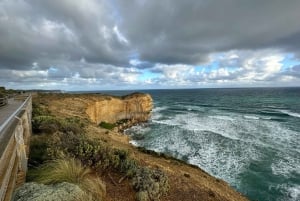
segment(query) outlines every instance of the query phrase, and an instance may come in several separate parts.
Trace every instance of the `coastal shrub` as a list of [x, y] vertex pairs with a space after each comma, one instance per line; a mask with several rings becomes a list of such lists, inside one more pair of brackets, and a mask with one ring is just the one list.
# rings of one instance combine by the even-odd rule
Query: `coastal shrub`
[[34, 116], [32, 119], [32, 127], [33, 131], [35, 134], [42, 133], [52, 133], [57, 131], [58, 129], [59, 131], [60, 123], [57, 118], [52, 116], [46, 115], [42, 115], [40, 116]]
[[48, 155], [51, 159], [55, 159], [60, 158], [66, 155], [75, 156], [79, 145], [81, 141], [83, 141], [82, 137], [83, 138], [85, 138], [83, 134], [76, 134], [72, 132], [62, 132], [58, 131], [51, 135], [51, 136], [47, 141], [47, 145], [48, 145], [47, 149], [47, 153]]
[[136, 198], [140, 201], [157, 200], [159, 200], [162, 195], [166, 194], [169, 189], [169, 185], [167, 176], [160, 170], [156, 169], [151, 169], [147, 167], [142, 167], [137, 170], [135, 177], [133, 177], [133, 186], [134, 188], [137, 192]]
[[50, 111], [45, 107], [42, 107], [38, 100], [37, 102], [39, 103], [33, 102], [32, 111], [32, 125], [33, 133], [36, 134], [45, 133], [49, 133], [51, 134], [58, 131], [65, 132], [82, 133], [85, 126], [85, 122], [79, 118], [75, 117], [59, 118], [55, 116], [51, 115]]
[[114, 124], [102, 121], [99, 125], [100, 127], [106, 129], [111, 130], [117, 126]]
[[50, 111], [44, 107], [41, 107], [41, 104], [37, 103], [34, 100], [32, 103], [32, 115], [33, 117], [46, 115], [50, 115]]
[[88, 196], [94, 198], [91, 200], [103, 200], [106, 193], [106, 189], [105, 185], [101, 179], [97, 176], [95, 174], [90, 168], [84, 167], [80, 161], [73, 158], [66, 158], [64, 159], [59, 159], [49, 162], [42, 166], [42, 170], [38, 179], [39, 182], [46, 184], [55, 184], [65, 182], [71, 183], [77, 185], [86, 192]]
[[93, 141], [88, 139], [83, 135], [79, 134], [75, 134], [72, 132], [57, 132], [52, 135], [52, 137], [49, 141], [49, 147], [47, 151], [49, 156], [54, 159], [60, 157], [64, 155], [69, 155], [79, 159], [85, 164], [92, 167], [97, 170], [103, 172], [107, 169], [113, 168], [117, 170], [121, 169], [126, 165], [122, 165], [121, 161], [126, 161], [128, 153], [125, 151], [120, 151], [112, 148], [108, 146], [105, 142], [101, 141]]
[[59, 118], [49, 115], [37, 115], [32, 118], [32, 127], [33, 131], [35, 134], [44, 133], [53, 133], [58, 131], [65, 132], [81, 133], [82, 132], [85, 125], [79, 118]]
[[113, 169], [121, 173], [123, 173], [128, 177], [132, 177], [134, 174], [137, 167], [137, 163], [134, 159], [130, 158], [129, 152], [125, 150], [120, 149], [112, 148], [105, 143], [101, 141], [93, 141], [86, 139], [81, 140], [77, 149], [73, 152], [74, 156], [80, 159], [84, 164], [88, 164], [94, 168], [99, 171], [104, 172], [108, 169]]
[[47, 141], [49, 138], [49, 136], [45, 134], [41, 135], [35, 135], [31, 136], [30, 141], [30, 153], [28, 163], [29, 167], [36, 167], [43, 163], [45, 161], [49, 159], [47, 151], [47, 147], [48, 147]]
[[60, 120], [60, 126], [59, 130], [62, 132], [72, 132], [76, 134], [78, 134], [83, 133], [85, 125], [85, 124], [80, 118], [76, 117], [67, 117], [69, 118], [61, 119]]

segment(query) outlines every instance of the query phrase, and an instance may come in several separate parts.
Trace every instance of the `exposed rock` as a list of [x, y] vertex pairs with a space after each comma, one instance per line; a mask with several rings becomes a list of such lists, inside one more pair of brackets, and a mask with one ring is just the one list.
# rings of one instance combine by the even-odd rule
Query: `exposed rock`
[[47, 185], [30, 182], [31, 183], [26, 183], [16, 190], [16, 195], [15, 193], [14, 201], [74, 201], [87, 200], [85, 196], [85, 192], [82, 190], [76, 185], [68, 183], [65, 182], [53, 185]]
[[126, 124], [120, 127], [125, 127], [129, 124], [131, 125], [140, 122], [144, 122], [148, 120], [150, 116], [150, 113], [152, 109], [153, 105], [151, 96], [149, 94], [135, 93], [121, 98], [115, 97], [110, 97], [106, 99], [100, 98], [94, 102], [88, 105], [86, 112], [92, 121], [98, 124], [101, 122], [116, 123], [121, 120], [128, 120]]

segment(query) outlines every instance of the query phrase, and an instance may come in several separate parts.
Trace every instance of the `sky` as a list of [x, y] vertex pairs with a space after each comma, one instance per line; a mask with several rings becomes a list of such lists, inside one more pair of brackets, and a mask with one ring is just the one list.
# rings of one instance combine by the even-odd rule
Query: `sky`
[[33, 0], [0, 0], [0, 86], [13, 89], [58, 89], [72, 91], [136, 89], [231, 87], [277, 87], [300, 86], [300, 0], [180, 0]]

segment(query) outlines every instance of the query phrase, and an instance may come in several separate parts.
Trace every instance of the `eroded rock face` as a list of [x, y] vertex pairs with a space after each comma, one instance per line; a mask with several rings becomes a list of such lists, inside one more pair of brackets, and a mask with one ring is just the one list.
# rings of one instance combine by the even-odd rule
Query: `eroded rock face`
[[151, 96], [148, 94], [135, 93], [121, 98], [113, 97], [109, 97], [105, 99], [102, 98], [88, 105], [86, 112], [92, 121], [98, 124], [101, 122], [115, 123], [119, 121], [124, 119], [129, 120], [129, 122], [137, 123], [138, 122], [143, 122], [147, 121], [150, 117], [152, 108], [153, 108], [153, 104]]
[[88, 201], [87, 197], [83, 191], [77, 186], [73, 184], [67, 183], [65, 182], [53, 185], [45, 185], [32, 182], [28, 183], [26, 183], [16, 190], [16, 193], [13, 200], [16, 201], [68, 201], [83, 200], [86, 198]]

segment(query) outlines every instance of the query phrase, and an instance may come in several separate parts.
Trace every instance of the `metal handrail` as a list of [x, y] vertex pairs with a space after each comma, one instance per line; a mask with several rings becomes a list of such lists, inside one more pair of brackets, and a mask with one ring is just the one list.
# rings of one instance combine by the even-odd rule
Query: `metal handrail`
[[2, 131], [9, 123], [21, 110], [27, 103], [30, 99], [31, 97], [31, 95], [29, 95], [20, 107], [6, 120], [0, 127], [0, 134]]

